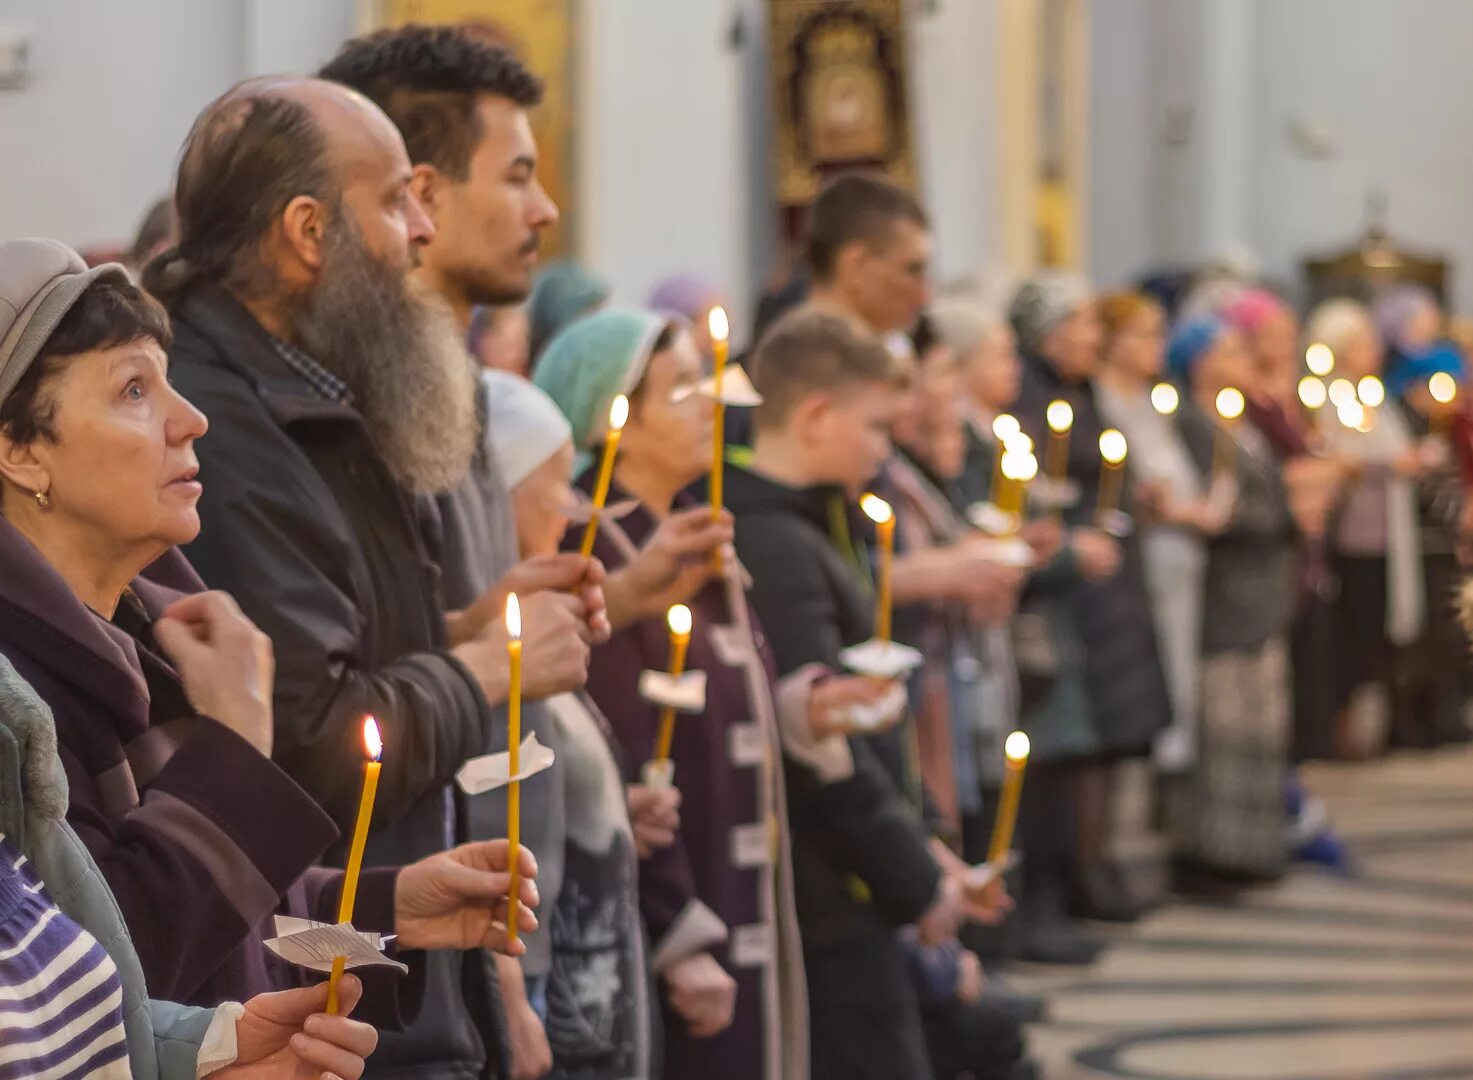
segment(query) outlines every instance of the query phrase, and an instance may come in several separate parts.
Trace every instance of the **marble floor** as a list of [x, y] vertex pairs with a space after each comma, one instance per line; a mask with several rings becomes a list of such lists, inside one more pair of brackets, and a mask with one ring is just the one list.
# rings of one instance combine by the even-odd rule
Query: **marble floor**
[[1092, 968], [1018, 971], [1010, 981], [1050, 998], [1050, 1022], [1031, 1028], [1031, 1042], [1049, 1080], [1095, 1080], [1104, 1076], [1157, 1080], [1473, 1080], [1473, 747], [1359, 765], [1313, 766], [1303, 774], [1310, 788], [1325, 799], [1334, 823], [1353, 849], [1357, 871], [1350, 879], [1301, 868], [1277, 886], [1255, 892], [1233, 906], [1172, 903], [1112, 939], [1112, 946]]

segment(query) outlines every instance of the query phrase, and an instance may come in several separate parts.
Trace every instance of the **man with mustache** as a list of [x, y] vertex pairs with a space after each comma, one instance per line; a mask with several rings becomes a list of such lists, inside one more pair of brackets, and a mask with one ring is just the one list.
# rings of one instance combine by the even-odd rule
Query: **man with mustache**
[[[409, 276], [435, 229], [410, 190], [411, 167], [399, 132], [376, 106], [351, 90], [319, 80], [254, 79], [238, 86], [204, 110], [185, 144], [175, 184], [180, 244], [150, 264], [145, 281], [175, 316], [171, 371], [178, 388], [212, 419], [210, 436], [200, 442], [202, 533], [187, 553], [206, 580], [230, 592], [276, 645], [275, 758], [347, 829], [354, 819], [363, 759], [359, 736], [365, 713], [378, 717], [386, 746], [366, 864], [405, 861], [445, 847], [467, 831], [451, 778], [465, 759], [487, 752], [508, 681], [507, 630], [499, 614], [449, 633], [444, 595], [444, 534], [434, 497], [464, 482], [479, 440], [473, 379], [456, 324]], [[384, 1038], [369, 1075], [460, 1078], [483, 1074], [495, 1029], [492, 987], [477, 953], [438, 953], [430, 958], [422, 1017], [411, 1031]], [[579, 687], [586, 677], [588, 647], [604, 617], [594, 566], [574, 566], [560, 588], [528, 597], [524, 605], [524, 693], [536, 698]]]
[[[557, 210], [537, 179], [538, 151], [527, 112], [541, 101], [542, 85], [511, 53], [481, 39], [473, 29], [408, 25], [351, 40], [319, 74], [362, 92], [382, 107], [404, 137], [414, 172], [410, 187], [436, 226], [436, 235], [421, 251], [418, 279], [445, 299], [468, 335], [476, 306], [518, 303], [529, 295], [542, 231], [557, 221]], [[732, 539], [731, 525], [699, 508], [670, 515], [637, 558], [609, 578], [605, 586], [610, 623], [621, 625], [664, 612], [670, 604], [686, 600], [715, 573], [711, 552]], [[487, 616], [488, 583], [508, 572], [505, 565], [485, 554], [513, 549], [509, 502], [487, 448], [482, 448], [466, 482], [441, 501], [448, 549], [460, 547], [468, 557], [450, 561], [473, 572], [471, 580], [457, 581], [446, 564], [452, 605], [467, 605], [454, 624], [456, 631]], [[517, 1080], [543, 1075], [553, 1062], [546, 1034], [527, 997], [540, 998], [552, 961], [546, 932], [530, 936], [523, 961], [497, 958], [507, 1014], [512, 1076]], [[524, 807], [524, 820], [542, 835], [528, 841], [538, 856], [545, 904], [553, 908], [561, 863], [560, 808], [554, 800], [543, 815]], [[474, 804], [480, 828], [475, 835], [497, 835], [499, 800]], [[630, 793], [632, 816], [662, 813], [653, 801], [670, 796], [635, 788]], [[513, 578], [534, 579], [570, 558], [565, 555], [525, 565]], [[536, 777], [523, 791], [524, 800], [554, 796]], [[523, 718], [541, 732], [547, 717], [533, 704]]]

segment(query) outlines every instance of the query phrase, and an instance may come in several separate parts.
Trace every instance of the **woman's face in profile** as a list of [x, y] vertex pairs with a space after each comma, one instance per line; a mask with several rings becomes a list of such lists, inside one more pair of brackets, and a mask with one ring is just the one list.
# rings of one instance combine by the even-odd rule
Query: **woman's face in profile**
[[205, 417], [172, 388], [167, 376], [167, 356], [157, 342], [149, 338], [66, 357], [39, 387], [38, 405], [49, 414], [50, 439], [44, 434], [25, 446], [1, 443], [9, 479], [28, 493], [44, 489], [50, 504], [43, 512], [57, 524], [73, 527], [85, 541], [133, 560], [153, 550], [139, 569], [165, 548], [193, 541], [201, 528], [196, 505], [202, 493], [193, 443], [208, 430]]

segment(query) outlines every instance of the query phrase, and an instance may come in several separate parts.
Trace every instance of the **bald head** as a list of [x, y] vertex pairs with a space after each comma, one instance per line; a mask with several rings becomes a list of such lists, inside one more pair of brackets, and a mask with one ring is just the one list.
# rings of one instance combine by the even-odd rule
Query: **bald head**
[[357, 227], [372, 253], [408, 269], [414, 244], [425, 243], [423, 214], [405, 206], [410, 167], [398, 130], [375, 104], [353, 90], [319, 79], [263, 77], [241, 82], [209, 105], [195, 122], [182, 152], [174, 191], [180, 238], [178, 249], [150, 266], [145, 283], [168, 303], [177, 302], [196, 285], [214, 280], [243, 298], [255, 299], [310, 287], [322, 266], [322, 243], [332, 227]]

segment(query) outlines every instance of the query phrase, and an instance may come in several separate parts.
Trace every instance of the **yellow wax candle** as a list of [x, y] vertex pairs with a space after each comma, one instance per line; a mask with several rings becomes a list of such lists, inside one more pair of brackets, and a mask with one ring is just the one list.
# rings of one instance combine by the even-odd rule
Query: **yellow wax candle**
[[880, 546], [880, 563], [875, 618], [875, 635], [880, 641], [888, 644], [892, 638], [892, 571], [895, 517], [891, 505], [872, 493], [863, 496], [860, 503], [861, 508], [870, 519], [875, 522]]
[[1246, 409], [1244, 395], [1237, 388], [1225, 387], [1216, 396], [1215, 405], [1222, 422], [1216, 433], [1214, 444], [1213, 478], [1233, 472], [1236, 467], [1236, 442], [1233, 432], [1233, 427]]
[[1046, 464], [1046, 474], [1051, 480], [1062, 481], [1066, 475], [1070, 435], [1074, 418], [1074, 411], [1067, 401], [1055, 400], [1049, 404], [1046, 413], [1047, 424], [1050, 430], [1050, 436]]
[[1124, 435], [1116, 429], [1107, 429], [1100, 435], [1099, 444], [1102, 461], [1102, 471], [1097, 509], [1101, 513], [1113, 512], [1118, 509], [1123, 481], [1123, 466], [1129, 449]]
[[[365, 764], [361, 796], [344, 876], [337, 918], [339, 924], [352, 921], [367, 834], [371, 820], [381, 766], [382, 742], [376, 720], [370, 716], [365, 718], [363, 726], [363, 739], [368, 759]], [[330, 978], [327, 1013], [334, 1016], [338, 1010], [338, 983], [345, 970], [345, 957], [334, 957]]]
[[715, 387], [715, 400], [713, 410], [713, 437], [712, 464], [709, 481], [709, 492], [713, 518], [719, 518], [723, 504], [724, 494], [724, 414], [725, 410], [723, 380], [728, 358], [729, 337], [729, 325], [726, 313], [720, 305], [711, 309], [708, 318], [708, 327], [712, 341]]
[[516, 778], [520, 772], [522, 631], [520, 606], [516, 593], [510, 593], [507, 600], [506, 621], [508, 636], [509, 680], [508, 709], [509, 771], [507, 823], [508, 827], [508, 854], [510, 879], [507, 910], [507, 939], [514, 942], [518, 937], [518, 914], [520, 879], [520, 781]]
[[992, 430], [997, 442], [994, 467], [988, 492], [988, 499], [995, 505], [1000, 496], [1000, 489], [1004, 480], [1002, 469], [1002, 456], [1006, 451], [1008, 442], [1021, 434], [1021, 425], [1011, 414], [1000, 414], [994, 419]]
[[581, 555], [586, 558], [592, 554], [601, 514], [607, 498], [620, 437], [628, 417], [629, 403], [626, 395], [620, 394], [614, 398], [610, 408], [607, 431], [594, 493], [591, 516], [586, 526], [580, 550]]
[[[691, 610], [684, 605], [678, 604], [671, 607], [667, 614], [667, 623], [670, 634], [670, 674], [677, 677], [683, 675], [693, 622]], [[663, 762], [670, 757], [676, 717], [675, 710], [665, 705], [660, 713], [655, 755], [655, 759]]]
[[996, 504], [998, 509], [1019, 518], [1023, 514], [1026, 486], [1037, 475], [1038, 469], [1037, 459], [1030, 450], [1007, 450], [1001, 458], [1004, 482]]
[[996, 863], [1004, 857], [1011, 848], [1017, 817], [1021, 790], [1030, 748], [1028, 736], [1020, 731], [1014, 731], [1005, 740], [1005, 753], [1006, 761], [1005, 774], [988, 854], [988, 863]]
[[1452, 411], [1451, 407], [1457, 395], [1457, 383], [1455, 377], [1446, 372], [1437, 372], [1430, 376], [1428, 382], [1429, 393], [1435, 403], [1431, 417], [1431, 429], [1433, 434], [1445, 434], [1450, 424]]

